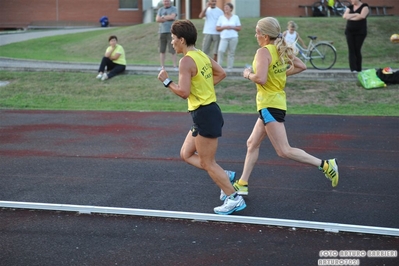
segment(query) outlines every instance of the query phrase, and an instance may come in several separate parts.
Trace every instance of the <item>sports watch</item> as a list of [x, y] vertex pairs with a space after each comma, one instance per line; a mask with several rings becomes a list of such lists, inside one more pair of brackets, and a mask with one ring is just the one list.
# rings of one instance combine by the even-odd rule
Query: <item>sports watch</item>
[[168, 78], [166, 78], [163, 82], [164, 86], [167, 87], [173, 82], [173, 81]]

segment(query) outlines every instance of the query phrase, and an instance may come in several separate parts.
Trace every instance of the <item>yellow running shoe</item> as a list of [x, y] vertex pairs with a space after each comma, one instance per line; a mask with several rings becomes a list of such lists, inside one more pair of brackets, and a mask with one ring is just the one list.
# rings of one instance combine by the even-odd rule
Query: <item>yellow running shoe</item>
[[238, 180], [236, 180], [233, 185], [234, 189], [236, 190], [237, 194], [242, 195], [248, 195], [248, 185], [244, 185], [244, 186], [238, 184]]
[[328, 168], [325, 172], [325, 170], [322, 170], [326, 177], [327, 178], [332, 181], [332, 187], [336, 187], [338, 185], [339, 177], [338, 164], [336, 159], [330, 159], [325, 162], [328, 164]]

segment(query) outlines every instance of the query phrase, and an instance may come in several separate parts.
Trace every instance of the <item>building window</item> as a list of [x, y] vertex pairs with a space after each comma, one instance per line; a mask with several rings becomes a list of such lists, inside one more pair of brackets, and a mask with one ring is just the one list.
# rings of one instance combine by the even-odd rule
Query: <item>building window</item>
[[138, 0], [119, 0], [119, 8], [122, 9], [138, 9]]

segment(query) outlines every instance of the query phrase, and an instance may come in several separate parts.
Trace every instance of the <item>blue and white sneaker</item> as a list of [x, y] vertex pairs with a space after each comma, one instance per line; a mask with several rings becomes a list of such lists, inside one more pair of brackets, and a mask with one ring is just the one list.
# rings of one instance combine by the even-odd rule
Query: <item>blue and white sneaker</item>
[[[234, 171], [224, 170], [227, 175], [228, 176], [231, 183], [233, 184], [236, 174]], [[224, 200], [228, 197], [227, 196], [223, 191], [224, 190], [221, 190], [220, 199], [222, 201], [226, 201]]]
[[241, 196], [237, 194], [235, 198], [233, 200], [232, 197], [227, 197], [223, 204], [223, 205], [214, 208], [214, 212], [217, 214], [224, 215], [228, 215], [234, 212], [242, 210], [246, 208], [246, 204], [242, 196]]

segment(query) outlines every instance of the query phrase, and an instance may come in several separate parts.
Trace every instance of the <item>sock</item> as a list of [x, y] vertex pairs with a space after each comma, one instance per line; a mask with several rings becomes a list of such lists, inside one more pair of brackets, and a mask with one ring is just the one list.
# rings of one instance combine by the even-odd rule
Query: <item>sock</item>
[[239, 195], [235, 192], [229, 196], [230, 199], [234, 199]]
[[326, 160], [322, 160], [322, 162], [319, 168], [320, 170], [327, 171], [328, 169], [328, 162]]
[[239, 178], [238, 183], [240, 186], [247, 186], [248, 184], [248, 182], [244, 181], [240, 179]]

